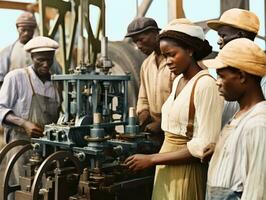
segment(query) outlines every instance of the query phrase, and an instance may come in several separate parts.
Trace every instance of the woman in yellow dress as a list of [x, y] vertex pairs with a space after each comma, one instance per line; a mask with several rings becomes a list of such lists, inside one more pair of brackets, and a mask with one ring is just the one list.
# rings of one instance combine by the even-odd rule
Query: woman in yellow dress
[[162, 147], [159, 153], [149, 155], [137, 154], [127, 158], [125, 162], [129, 169], [136, 171], [151, 167], [156, 165], [156, 169], [152, 199], [155, 200], [204, 200], [205, 196], [207, 173], [207, 165], [200, 162], [203, 152], [204, 147], [208, 144], [216, 141], [221, 127], [221, 120], [223, 105], [223, 100], [219, 95], [215, 80], [210, 76], [208, 71], [198, 62], [211, 53], [212, 48], [205, 38], [204, 33], [201, 27], [195, 25], [186, 19], [178, 19], [173, 21], [165, 27], [159, 35], [161, 52], [165, 56], [168, 67], [178, 77], [174, 80], [172, 92], [162, 107], [162, 129], [165, 133], [165, 139]]

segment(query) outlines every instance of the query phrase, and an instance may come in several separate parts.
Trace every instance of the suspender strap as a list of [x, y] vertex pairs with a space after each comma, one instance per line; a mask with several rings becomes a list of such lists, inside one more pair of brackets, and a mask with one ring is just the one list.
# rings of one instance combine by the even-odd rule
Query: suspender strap
[[195, 108], [194, 99], [195, 88], [198, 81], [201, 77], [206, 76], [211, 76], [209, 77], [214, 78], [209, 74], [203, 74], [201, 75], [196, 79], [192, 88], [190, 99], [189, 106], [188, 121], [186, 134], [189, 139], [192, 139], [193, 135], [194, 128], [195, 110], [196, 112]]
[[34, 89], [33, 86], [31, 79], [31, 78], [28, 68], [24, 68], [28, 76], [30, 84], [32, 89], [33, 95], [35, 95], [36, 94]]

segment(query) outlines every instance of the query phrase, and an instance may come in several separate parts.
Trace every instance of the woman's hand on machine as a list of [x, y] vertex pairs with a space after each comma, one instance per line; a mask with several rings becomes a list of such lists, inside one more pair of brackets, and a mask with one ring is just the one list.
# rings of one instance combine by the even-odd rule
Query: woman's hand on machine
[[152, 155], [136, 154], [129, 157], [125, 160], [125, 164], [129, 169], [133, 171], [137, 171], [145, 169], [153, 166], [154, 165], [152, 161]]

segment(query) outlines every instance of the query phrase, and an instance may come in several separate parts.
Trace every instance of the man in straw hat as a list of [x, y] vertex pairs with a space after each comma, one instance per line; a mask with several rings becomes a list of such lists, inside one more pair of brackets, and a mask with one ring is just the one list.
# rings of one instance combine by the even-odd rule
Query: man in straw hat
[[[5, 77], [0, 93], [0, 122], [4, 127], [4, 129], [6, 144], [16, 140], [30, 140], [31, 137], [39, 137], [43, 135], [43, 129], [45, 124], [49, 124], [57, 121], [60, 102], [59, 94], [54, 84], [50, 79], [50, 69], [53, 63], [54, 55], [55, 51], [58, 47], [58, 43], [50, 38], [39, 36], [30, 40], [24, 47], [27, 52], [29, 52], [34, 64], [26, 68], [17, 69], [10, 72]], [[24, 155], [16, 164], [14, 168], [14, 176], [12, 179], [10, 184], [17, 184], [19, 176], [23, 172], [22, 167], [27, 160], [28, 155]], [[19, 150], [15, 147], [8, 155], [9, 159]]]
[[[253, 12], [237, 8], [233, 8], [224, 12], [219, 20], [213, 20], [206, 23], [212, 29], [218, 32], [219, 38], [218, 42], [217, 42], [221, 50], [229, 41], [239, 38], [246, 38], [253, 41], [258, 33], [259, 29], [259, 20], [257, 16]], [[239, 109], [239, 106], [237, 102], [229, 101], [225, 101], [224, 109], [223, 113], [222, 122], [222, 128], [226, 124]], [[205, 153], [203, 159], [204, 160], [209, 160], [215, 148], [215, 144], [209, 144], [205, 149]], [[266, 94], [266, 77], [263, 77], [261, 82], [261, 86], [265, 97]]]
[[260, 84], [261, 78], [266, 75], [266, 56], [263, 50], [252, 41], [245, 38], [242, 38], [233, 40], [227, 44], [223, 48], [215, 59], [205, 61], [204, 64], [209, 67], [216, 68], [218, 76], [217, 84], [221, 95], [228, 101], [238, 101], [240, 109], [228, 123], [223, 128], [210, 163], [208, 172], [207, 191], [207, 200], [241, 199], [250, 200], [266, 199], [266, 169], [265, 167], [266, 159], [266, 102]]
[[[23, 49], [25, 44], [31, 39], [33, 38], [35, 30], [37, 26], [36, 20], [33, 14], [28, 12], [23, 12], [17, 19], [16, 21], [16, 25], [18, 33], [18, 39], [12, 44], [3, 49], [0, 54], [0, 88], [1, 86], [5, 76], [8, 72], [18, 68], [21, 68], [29, 66], [32, 62], [30, 54], [28, 53]], [[56, 74], [61, 73], [61, 69], [58, 63], [56, 62], [55, 62], [52, 68], [52, 72]]]
[[[213, 20], [206, 23], [212, 29], [216, 31], [220, 37], [217, 43], [220, 47], [221, 50], [226, 44], [232, 40], [239, 38], [245, 38], [249, 39], [253, 41], [258, 33], [259, 29], [260, 23], [258, 18], [253, 12], [237, 8], [233, 8], [223, 13], [219, 20]], [[230, 120], [233, 115], [239, 108], [238, 104], [235, 102], [226, 102], [224, 109], [222, 127]], [[261, 84], [264, 95], [266, 95], [266, 76], [262, 80]]]
[[161, 108], [163, 104], [168, 97], [171, 91], [172, 86], [172, 82], [175, 76], [171, 73], [166, 64], [165, 60], [161, 54], [159, 46], [159, 42], [158, 37], [159, 33], [159, 29], [155, 20], [151, 18], [145, 17], [141, 17], [135, 19], [128, 25], [126, 37], [131, 37], [133, 41], [142, 52], [148, 56], [144, 61], [141, 67], [140, 76], [140, 81], [141, 79], [139, 94], [137, 104], [137, 111], [139, 123], [142, 131], [146, 131], [152, 133], [152, 138], [162, 144], [163, 138], [163, 132], [161, 129]]

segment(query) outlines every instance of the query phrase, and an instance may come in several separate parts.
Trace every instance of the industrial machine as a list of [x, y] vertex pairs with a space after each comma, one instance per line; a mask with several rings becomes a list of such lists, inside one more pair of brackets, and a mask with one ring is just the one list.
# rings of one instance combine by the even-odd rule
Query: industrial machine
[[[16, 200], [83, 200], [87, 199], [96, 200], [129, 200], [133, 199], [146, 200], [150, 199], [153, 180], [153, 169], [135, 173], [128, 170], [124, 165], [125, 158], [136, 153], [154, 153], [158, 148], [158, 144], [151, 140], [148, 133], [139, 132], [133, 105], [137, 102], [133, 98], [137, 96], [138, 74], [139, 68], [134, 69], [134, 65], [140, 65], [144, 57], [129, 44], [121, 43], [109, 43], [105, 33], [105, 0], [40, 0], [30, 8], [28, 4], [9, 2], [13, 6], [23, 6], [23, 10], [39, 11], [40, 17], [40, 33], [51, 38], [60, 38], [60, 49], [64, 74], [52, 76], [52, 80], [63, 86], [63, 101], [62, 106], [63, 110], [57, 123], [46, 125], [43, 138], [35, 138], [30, 141], [19, 140], [6, 145], [0, 152], [0, 165], [2, 164], [7, 153], [14, 148], [21, 148], [13, 156], [5, 168], [2, 184], [0, 186], [0, 200], [6, 200], [9, 194], [14, 192]], [[10, 185], [9, 180], [14, 165], [21, 156], [28, 154], [28, 161], [23, 167], [24, 173], [19, 179], [19, 185]], [[184, 17], [182, 2], [169, 0], [171, 18]], [[94, 19], [98, 25], [94, 31], [90, 19], [90, 6], [99, 8], [99, 19]], [[125, 57], [129, 55], [136, 55], [129, 63], [122, 62], [121, 55]], [[229, 1], [225, 0], [221, 11], [226, 10]], [[140, 6], [150, 5], [153, 0], [147, 0]], [[144, 15], [147, 9], [141, 9], [138, 16]], [[0, 1], [3, 6], [7, 6], [8, 1]], [[203, 21], [198, 23], [208, 31]], [[56, 10], [56, 17], [52, 14]], [[49, 19], [53, 17], [52, 24]], [[72, 57], [77, 52], [76, 58]], [[133, 64], [136, 60], [140, 61]]]
[[[44, 136], [40, 138], [33, 138], [29, 141], [16, 141], [9, 144], [0, 151], [0, 164], [11, 149], [21, 147], [19, 151], [12, 157], [6, 168], [3, 183], [0, 187], [0, 199], [6, 200], [10, 193], [15, 192], [15, 200], [35, 200], [39, 199], [48, 200], [65, 200], [90, 199], [94, 200], [111, 199], [150, 199], [153, 177], [153, 169], [137, 173], [130, 172], [123, 164], [125, 159], [129, 156], [136, 153], [152, 153], [158, 149], [158, 144], [149, 139], [149, 133], [140, 133], [137, 124], [134, 107], [129, 107], [129, 83], [132, 75], [126, 72], [117, 76], [113, 71], [114, 64], [108, 55], [108, 40], [105, 34], [105, 1], [91, 1], [87, 0], [81, 1], [39, 1], [40, 15], [44, 15], [44, 7], [60, 8], [58, 17], [53, 28], [49, 31], [43, 19], [40, 30], [43, 35], [55, 37], [57, 33], [56, 28], [61, 27], [60, 32], [64, 71], [63, 75], [53, 75], [52, 80], [63, 86], [63, 95], [62, 112], [57, 123], [46, 125], [44, 129]], [[19, 185], [9, 185], [9, 180], [14, 165], [21, 156], [25, 154], [29, 155], [27, 163], [23, 167], [23, 175], [19, 177]], [[93, 37], [88, 17], [89, 5], [98, 6], [101, 10], [99, 20], [100, 26], [97, 39]], [[68, 11], [72, 12], [74, 21], [70, 41], [69, 43], [65, 37], [64, 20]], [[78, 56], [79, 64], [73, 65], [70, 52], [73, 48], [76, 32], [78, 32]], [[85, 30], [89, 30], [86, 34], [91, 37], [85, 38]]]

